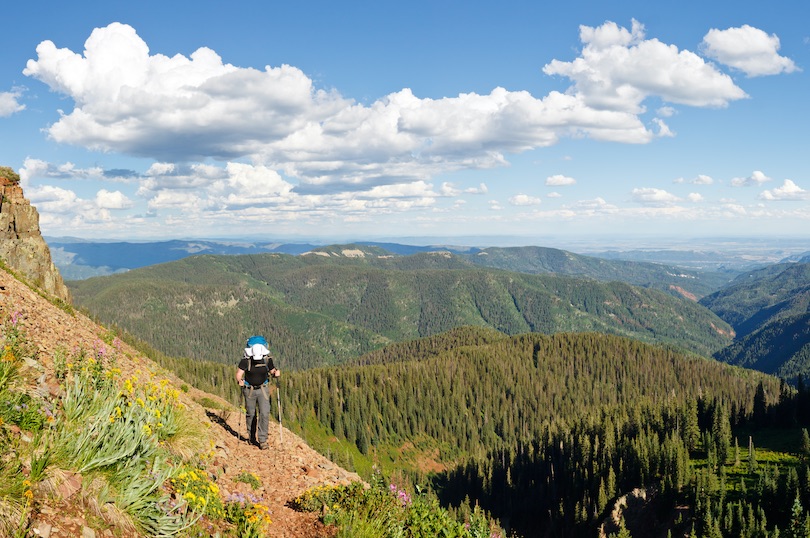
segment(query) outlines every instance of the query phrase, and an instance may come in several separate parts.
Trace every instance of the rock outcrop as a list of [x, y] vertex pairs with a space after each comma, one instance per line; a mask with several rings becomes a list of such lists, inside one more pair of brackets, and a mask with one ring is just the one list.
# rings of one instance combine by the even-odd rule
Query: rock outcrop
[[66, 302], [70, 302], [70, 293], [52, 260], [48, 246], [41, 234], [39, 226], [39, 215], [37, 211], [24, 196], [17, 175], [9, 168], [0, 166], [0, 259], [10, 268], [47, 293]]

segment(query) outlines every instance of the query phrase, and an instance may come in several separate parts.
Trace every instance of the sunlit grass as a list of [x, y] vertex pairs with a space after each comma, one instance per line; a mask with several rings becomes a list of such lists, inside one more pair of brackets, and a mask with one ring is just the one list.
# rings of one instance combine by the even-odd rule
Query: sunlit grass
[[[60, 488], [73, 477], [79, 477], [80, 490], [74, 494], [95, 518], [124, 532], [136, 531], [145, 535], [176, 536], [199, 519], [203, 513], [190, 507], [183, 499], [174, 499], [166, 486], [178, 471], [178, 462], [185, 460], [206, 461], [210, 447], [206, 430], [179, 401], [179, 393], [167, 379], [159, 379], [154, 372], [142, 371], [122, 380], [115, 350], [100, 341], [92, 352], [77, 348], [71, 353], [61, 350], [54, 359], [55, 376], [61, 383], [62, 394], [58, 402], [30, 397], [20, 387], [19, 367], [24, 356], [29, 356], [33, 348], [20, 331], [14, 315], [3, 327], [0, 361], [0, 440], [7, 451], [0, 460], [0, 536], [25, 536], [30, 513], [40, 498], [58, 498]], [[10, 435], [9, 424], [24, 431], [31, 441], [20, 443], [21, 435]], [[221, 519], [224, 513], [212, 515]]]

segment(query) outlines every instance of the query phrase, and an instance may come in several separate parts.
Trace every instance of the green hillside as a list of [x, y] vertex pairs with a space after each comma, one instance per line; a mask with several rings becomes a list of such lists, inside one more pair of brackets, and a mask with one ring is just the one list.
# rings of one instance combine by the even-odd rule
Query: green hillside
[[808, 312], [810, 301], [810, 263], [791, 263], [774, 265], [740, 275], [728, 286], [703, 298], [700, 302], [734, 327], [739, 337], [745, 336], [778, 319]]
[[720, 361], [757, 370], [784, 378], [794, 380], [800, 374], [806, 379], [810, 378], [810, 313], [776, 319], [760, 329], [741, 338], [714, 355]]
[[[620, 337], [590, 333], [574, 334], [501, 336], [484, 329], [463, 328], [420, 340], [394, 345], [358, 360], [363, 366], [327, 367], [286, 375], [280, 388], [285, 405], [285, 420], [291, 421], [308, 442], [342, 463], [369, 475], [372, 468], [409, 474], [416, 483], [430, 482], [445, 502], [454, 505], [476, 502], [521, 536], [591, 536], [619, 496], [638, 487], [658, 492], [654, 510], [663, 521], [680, 505], [681, 521], [668, 521], [663, 528], [687, 534], [692, 527], [699, 536], [742, 536], [786, 519], [786, 514], [775, 509], [756, 514], [753, 508], [794, 496], [799, 483], [788, 478], [800, 460], [785, 453], [781, 464], [761, 473], [741, 464], [740, 441], [748, 454], [747, 436], [741, 441], [732, 431], [755, 424], [754, 417], [773, 425], [797, 413], [767, 408], [791, 401], [776, 378]], [[654, 536], [649, 523], [636, 523], [635, 536]], [[792, 430], [789, 450], [799, 451], [797, 430]], [[767, 456], [750, 445], [753, 463]], [[772, 433], [752, 436], [758, 444], [772, 437]], [[750, 518], [738, 515], [734, 510], [751, 510]], [[741, 487], [751, 489], [750, 497], [739, 493]]]
[[461, 326], [488, 327], [507, 334], [595, 331], [631, 337], [648, 342], [666, 344], [709, 356], [729, 343], [730, 327], [699, 304], [655, 290], [621, 283], [551, 275], [536, 275], [478, 268], [450, 254], [430, 253], [401, 257], [338, 257], [325, 252], [303, 256], [273, 254], [241, 256], [199, 256], [110, 276], [69, 283], [75, 302], [105, 323], [120, 326], [167, 354], [231, 363], [247, 334], [266, 333], [287, 369], [340, 363], [388, 344], [437, 334]]
[[[757, 384], [763, 381], [769, 394], [779, 394], [780, 384], [776, 378], [625, 338], [594, 333], [542, 335], [497, 336], [487, 330], [463, 328], [413, 342], [398, 344], [359, 360], [363, 365], [322, 368], [292, 373], [284, 381], [288, 415], [295, 421], [304, 423], [310, 412], [323, 424], [360, 447], [385, 443], [400, 443], [407, 439], [428, 438], [453, 450], [482, 455], [491, 450], [529, 443], [549, 430], [563, 431], [581, 415], [633, 405], [678, 405], [704, 394], [719, 398], [742, 413], [750, 413]], [[381, 359], [386, 355], [396, 360]]]
[[810, 289], [810, 263], [790, 263], [773, 265], [741, 275], [730, 286], [703, 298], [700, 302], [730, 324], [736, 332], [736, 338], [733, 343], [715, 355], [718, 360], [755, 369], [787, 378], [794, 378], [800, 374], [806, 377], [810, 374]]

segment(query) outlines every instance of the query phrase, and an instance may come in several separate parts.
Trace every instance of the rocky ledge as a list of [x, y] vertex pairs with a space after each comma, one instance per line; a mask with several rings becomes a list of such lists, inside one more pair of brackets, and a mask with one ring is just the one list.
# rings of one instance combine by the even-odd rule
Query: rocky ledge
[[6, 167], [0, 167], [0, 259], [10, 268], [47, 293], [66, 302], [70, 302], [70, 294], [58, 270], [53, 263], [48, 246], [42, 237], [39, 226], [39, 215], [37, 211], [24, 196], [18, 177], [12, 170]]

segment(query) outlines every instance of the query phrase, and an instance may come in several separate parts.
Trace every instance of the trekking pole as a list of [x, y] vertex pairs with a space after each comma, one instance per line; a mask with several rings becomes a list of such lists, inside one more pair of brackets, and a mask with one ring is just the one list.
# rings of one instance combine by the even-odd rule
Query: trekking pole
[[[239, 422], [240, 426], [239, 430], [240, 440], [247, 441], [247, 425], [246, 410], [243, 410], [243, 407], [240, 407], [239, 410], [240, 415]], [[244, 430], [244, 435], [242, 434]]]
[[283, 432], [281, 415], [280, 392], [280, 382], [279, 378], [276, 378], [277, 384], [277, 402], [278, 410], [279, 426], [280, 444], [283, 443]]

